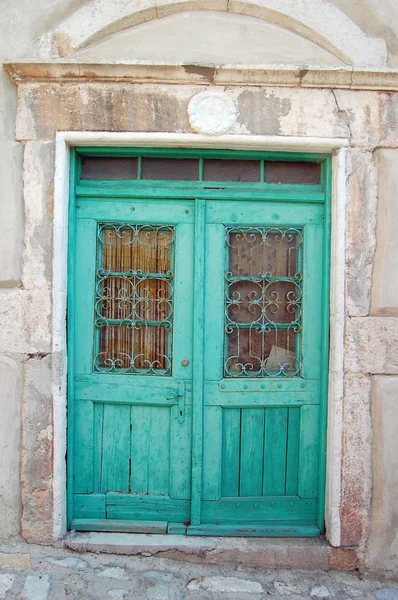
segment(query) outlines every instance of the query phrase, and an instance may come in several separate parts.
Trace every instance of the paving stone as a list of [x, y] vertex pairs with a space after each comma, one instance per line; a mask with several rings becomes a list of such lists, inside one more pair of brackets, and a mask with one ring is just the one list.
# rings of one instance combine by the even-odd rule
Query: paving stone
[[351, 596], [356, 597], [363, 596], [363, 591], [361, 590], [357, 590], [350, 588], [348, 588], [347, 591]]
[[311, 595], [311, 598], [327, 598], [331, 596], [330, 592], [327, 588], [323, 586], [318, 586], [320, 587], [316, 587], [312, 588], [310, 595]]
[[15, 576], [16, 575], [4, 573], [6, 574], [0, 574], [0, 598], [2, 599], [6, 597], [6, 593], [12, 588], [14, 582]]
[[383, 588], [376, 591], [376, 597], [380, 600], [398, 600], [398, 588]]
[[23, 570], [31, 568], [31, 562], [30, 555], [28, 554], [4, 553], [0, 553], [0, 569]]
[[103, 577], [122, 580], [128, 580], [129, 578], [124, 568], [118, 567], [112, 567], [107, 569], [106, 569], [100, 573], [99, 572], [99, 577]]
[[29, 575], [26, 579], [21, 595], [19, 596], [19, 600], [47, 600], [48, 598], [50, 587], [50, 577], [46, 575], [35, 576]]
[[257, 582], [237, 578], [219, 577], [206, 577], [195, 579], [189, 582], [187, 589], [191, 591], [196, 591], [202, 589], [212, 592], [246, 593], [247, 594], [261, 594], [263, 591], [262, 585]]
[[72, 557], [65, 557], [67, 558], [60, 559], [48, 558], [47, 561], [52, 564], [56, 566], [60, 566], [65, 568], [78, 569], [84, 569], [87, 567], [87, 563], [83, 560]]
[[171, 599], [171, 591], [169, 586], [161, 585], [157, 585], [153, 587], [152, 587], [147, 590], [147, 596], [148, 600], [167, 600]]
[[112, 600], [122, 600], [126, 597], [129, 592], [128, 590], [122, 589], [112, 589], [107, 592], [107, 594], [111, 599]]
[[281, 582], [275, 581], [274, 584], [275, 589], [279, 594], [283, 595], [300, 594], [300, 589], [296, 586], [285, 584]]
[[143, 578], [150, 580], [169, 583], [173, 582], [175, 580], [175, 576], [172, 573], [156, 571], [148, 571], [143, 574]]
[[[21, 556], [31, 556], [33, 565], [23, 573], [9, 569], [0, 569], [0, 600], [203, 600], [263, 600], [267, 598], [293, 600], [398, 600], [398, 585], [394, 582], [381, 581], [368, 578], [360, 580], [357, 575], [323, 570], [304, 571], [293, 569], [249, 568], [241, 563], [240, 569], [228, 563], [221, 566], [171, 560], [156, 556], [144, 559], [140, 556], [120, 556], [116, 554], [90, 554], [83, 550], [80, 554], [60, 554], [60, 549], [20, 542], [12, 546], [0, 546], [0, 557], [12, 553], [12, 564], [21, 564]], [[377, 599], [374, 590], [378, 590]], [[212, 540], [205, 543], [213, 544]]]

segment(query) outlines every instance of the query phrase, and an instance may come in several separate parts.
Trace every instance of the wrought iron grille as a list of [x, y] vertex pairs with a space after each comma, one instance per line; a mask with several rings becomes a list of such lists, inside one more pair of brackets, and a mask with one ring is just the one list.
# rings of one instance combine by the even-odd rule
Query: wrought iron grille
[[172, 363], [173, 289], [175, 228], [171, 226], [146, 224], [141, 226], [127, 223], [100, 223], [98, 227], [95, 311], [95, 346], [94, 371], [141, 375], [171, 375]]
[[303, 242], [303, 232], [302, 228], [282, 227], [259, 227], [226, 227], [225, 302], [224, 369], [225, 377], [289, 377], [301, 375], [301, 348], [303, 275], [302, 264]]

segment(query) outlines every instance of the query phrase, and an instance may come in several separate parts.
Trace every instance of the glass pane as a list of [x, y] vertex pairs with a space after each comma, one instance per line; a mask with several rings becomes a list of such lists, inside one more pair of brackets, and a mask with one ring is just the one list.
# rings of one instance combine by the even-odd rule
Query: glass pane
[[198, 159], [178, 159], [156, 158], [150, 158], [142, 157], [142, 166], [141, 179], [148, 180], [168, 180], [197, 181], [199, 178], [199, 163]]
[[296, 355], [296, 347], [297, 341], [294, 331], [287, 329], [279, 330], [275, 328], [264, 330], [260, 327], [256, 328], [231, 328], [228, 337], [228, 355], [225, 365], [225, 377], [232, 377], [244, 376], [249, 377], [270, 377], [299, 375], [300, 365]]
[[260, 161], [238, 160], [204, 160], [203, 167], [203, 180], [206, 181], [233, 182], [260, 182]]
[[136, 225], [100, 224], [98, 234], [102, 251], [100, 267], [103, 271], [118, 272], [142, 272], [167, 274], [171, 267], [171, 251], [174, 238], [174, 228], [166, 226]]
[[82, 157], [81, 162], [82, 171], [81, 176], [81, 180], [133, 180], [137, 179], [137, 170], [138, 158], [102, 157]]
[[136, 326], [121, 325], [115, 326], [105, 326], [100, 329], [100, 352], [96, 355], [94, 365], [96, 370], [116, 373], [129, 374], [169, 374], [171, 367], [169, 347], [169, 331], [161, 327], [154, 327], [136, 324]]
[[98, 224], [98, 261], [95, 308], [95, 322], [97, 330], [97, 349], [94, 365], [94, 370], [134, 374], [171, 374], [171, 353], [173, 314], [174, 227], [162, 225]]
[[161, 322], [171, 318], [171, 281], [157, 278], [148, 279], [139, 277], [112, 277], [99, 278], [98, 285], [98, 299], [96, 310], [98, 317], [108, 320], [140, 320]]
[[230, 231], [228, 243], [229, 251], [229, 269], [232, 275], [259, 277], [265, 274], [274, 277], [290, 277], [296, 274], [297, 268], [297, 249], [301, 242], [297, 237], [303, 235], [295, 229], [263, 228], [243, 228]]
[[302, 310], [302, 256], [303, 234], [302, 229], [266, 227], [235, 227], [226, 229], [227, 258], [225, 276], [225, 377], [246, 376], [259, 377], [272, 376], [291, 376], [300, 374], [300, 339]]
[[264, 320], [273, 324], [286, 324], [297, 320], [297, 313], [300, 307], [301, 299], [301, 288], [298, 282], [280, 281], [268, 281], [263, 277], [260, 281], [243, 280], [230, 282], [227, 291], [227, 303], [228, 319], [233, 323], [239, 324], [256, 323], [260, 324]]
[[320, 185], [321, 181], [321, 171], [319, 163], [305, 162], [287, 162], [272, 161], [268, 162], [265, 162], [264, 175], [264, 183], [292, 184], [315, 185]]

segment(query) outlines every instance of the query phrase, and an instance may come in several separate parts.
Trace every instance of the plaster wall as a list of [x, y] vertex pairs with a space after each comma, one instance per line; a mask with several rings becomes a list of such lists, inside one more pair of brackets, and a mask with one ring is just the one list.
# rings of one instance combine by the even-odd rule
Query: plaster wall
[[367, 550], [367, 563], [373, 572], [396, 576], [398, 569], [398, 507], [396, 499], [398, 495], [398, 454], [396, 450], [396, 434], [398, 426], [398, 376], [375, 376], [372, 382], [372, 416], [374, 431], [373, 456], [373, 490], [371, 510], [370, 532]]
[[[30, 541], [51, 542], [53, 535], [54, 496], [53, 491], [53, 369], [61, 370], [62, 357], [52, 354], [52, 242], [53, 218], [54, 142], [56, 131], [125, 131], [192, 133], [186, 111], [190, 97], [208, 87], [206, 77], [199, 84], [140, 83], [116, 81], [64, 82], [26, 81], [18, 85], [18, 103], [12, 82], [3, 74], [0, 80], [0, 107], [2, 119], [0, 161], [3, 167], [2, 232], [0, 239], [0, 408], [4, 417], [0, 427], [1, 446], [7, 448], [0, 462], [0, 536], [22, 535]], [[343, 186], [346, 195], [345, 338], [340, 520], [341, 530], [339, 545], [355, 547], [369, 569], [385, 569], [391, 574], [396, 573], [396, 540], [390, 530], [397, 527], [395, 509], [397, 465], [393, 452], [398, 370], [398, 297], [395, 289], [398, 278], [397, 245], [393, 218], [396, 211], [396, 169], [398, 150], [398, 94], [386, 92], [227, 85], [223, 89], [236, 100], [239, 116], [232, 134], [276, 136], [299, 136], [348, 139]], [[15, 59], [38, 56], [41, 51], [36, 40], [52, 32], [87, 1], [40, 2], [34, 8], [25, 0], [14, 9], [12, 2], [5, 1], [5, 18], [0, 26], [1, 56]], [[376, 3], [372, 0], [359, 0], [355, 3], [335, 0], [334, 4], [368, 34], [386, 41], [390, 66], [397, 62], [398, 7], [390, 0]], [[103, 60], [99, 45], [86, 47], [92, 58]], [[152, 28], [157, 33], [162, 26], [157, 22]]]
[[[98, 42], [83, 48], [75, 54], [79, 59], [96, 60], [100, 56], [109, 60], [119, 60], [121, 56], [137, 60], [162, 61], [176, 63], [199, 64], [291, 64], [293, 55], [297, 64], [313, 64], [333, 66], [345, 65], [342, 61], [317, 45], [293, 32], [250, 16], [214, 12], [209, 10], [201, 12], [184, 12], [153, 20], [139, 26], [113, 34]], [[154, 39], [160, 40], [157, 44], [152, 43]], [[223, 36], [218, 34], [223, 30]]]

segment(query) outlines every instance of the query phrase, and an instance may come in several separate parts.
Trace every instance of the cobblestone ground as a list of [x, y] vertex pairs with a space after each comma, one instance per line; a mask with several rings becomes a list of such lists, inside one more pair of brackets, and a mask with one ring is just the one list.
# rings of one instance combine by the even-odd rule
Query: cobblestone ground
[[62, 548], [46, 547], [17, 543], [0, 546], [0, 599], [15, 600], [213, 600], [313, 600], [328, 598], [332, 600], [398, 600], [398, 583], [362, 579], [353, 574], [337, 572], [237, 568], [193, 564], [152, 557], [135, 557], [87, 553], [77, 554]]

